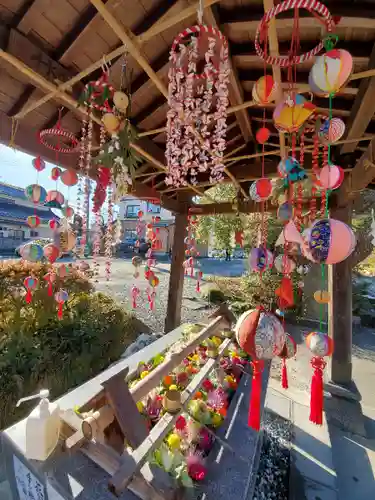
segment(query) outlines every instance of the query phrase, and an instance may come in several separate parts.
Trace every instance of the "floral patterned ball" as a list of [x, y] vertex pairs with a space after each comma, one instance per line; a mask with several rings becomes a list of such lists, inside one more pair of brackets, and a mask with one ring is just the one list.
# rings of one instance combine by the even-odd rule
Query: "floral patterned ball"
[[314, 331], [307, 335], [306, 340], [306, 345], [314, 355], [322, 357], [331, 355], [333, 351], [333, 342], [331, 338], [326, 334], [318, 331]]
[[285, 334], [283, 326], [277, 317], [272, 313], [266, 311], [262, 308], [251, 310], [247, 310], [238, 320], [235, 329], [237, 341], [242, 349], [254, 359], [270, 359], [281, 352], [285, 343]]

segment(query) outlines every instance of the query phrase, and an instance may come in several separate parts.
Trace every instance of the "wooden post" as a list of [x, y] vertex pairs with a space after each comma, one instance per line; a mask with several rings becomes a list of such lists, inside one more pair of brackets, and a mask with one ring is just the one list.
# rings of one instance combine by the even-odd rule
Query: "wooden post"
[[[331, 382], [327, 385], [327, 389], [334, 394], [340, 395], [345, 397], [345, 393], [352, 398], [356, 396], [349, 394], [353, 391], [352, 376], [352, 266], [350, 257], [342, 262], [329, 266], [328, 277], [328, 283], [331, 300], [329, 304], [329, 316], [328, 320], [329, 328], [329, 333], [334, 343], [334, 349], [331, 364]], [[351, 225], [352, 205], [350, 201], [345, 207], [337, 208], [331, 210], [331, 217]]]
[[184, 241], [187, 234], [188, 214], [177, 214], [175, 218], [175, 224], [174, 237], [172, 251], [172, 260], [170, 270], [170, 274], [168, 298], [167, 311], [165, 323], [165, 333], [167, 333], [175, 328], [180, 324], [181, 318], [181, 311], [184, 277], [184, 270], [183, 265], [185, 257], [185, 246]]

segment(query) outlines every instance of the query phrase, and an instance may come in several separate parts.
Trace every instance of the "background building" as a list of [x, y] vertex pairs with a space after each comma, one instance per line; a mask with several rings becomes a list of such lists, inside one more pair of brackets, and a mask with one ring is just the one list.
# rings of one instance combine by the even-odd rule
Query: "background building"
[[[0, 183], [0, 250], [6, 250], [10, 251], [15, 249], [23, 242], [27, 240], [40, 237], [43, 238], [52, 238], [52, 231], [48, 224], [49, 220], [55, 217], [53, 213], [48, 207], [30, 202], [25, 196], [24, 189], [4, 183]], [[33, 215], [38, 215], [41, 220], [41, 225], [33, 229], [27, 225], [27, 217]]]
[[[129, 195], [130, 196], [123, 197], [118, 204], [119, 209], [118, 218], [121, 222], [123, 235], [122, 236], [123, 241], [129, 240], [137, 238], [136, 228], [137, 224], [138, 214], [140, 210], [144, 213], [142, 220], [148, 221], [154, 216], [159, 216], [161, 220], [153, 225], [159, 229], [159, 234], [158, 236], [161, 242], [161, 248], [159, 251], [164, 253], [169, 251], [173, 243], [174, 225], [175, 219], [171, 212], [165, 209], [159, 205], [155, 205], [148, 202]], [[144, 237], [146, 228], [144, 227], [142, 237]]]

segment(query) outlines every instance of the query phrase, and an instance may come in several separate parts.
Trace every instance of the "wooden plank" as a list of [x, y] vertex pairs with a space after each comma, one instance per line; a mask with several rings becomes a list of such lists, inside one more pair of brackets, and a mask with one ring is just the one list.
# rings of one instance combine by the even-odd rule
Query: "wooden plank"
[[336, 203], [338, 207], [343, 207], [351, 200], [358, 196], [360, 192], [370, 184], [375, 177], [375, 137], [370, 142], [366, 151], [357, 162], [355, 166], [348, 175], [339, 189], [336, 198]]
[[[134, 475], [147, 460], [150, 455], [157, 447], [172, 428], [181, 411], [176, 414], [172, 414], [166, 413], [159, 421], [151, 431], [146, 440], [124, 461], [119, 470], [115, 473], [110, 481], [111, 487], [118, 495], [128, 485]], [[218, 352], [218, 357], [214, 359], [209, 359], [207, 362], [189, 384], [181, 396], [182, 404], [185, 405], [191, 400], [201, 385], [203, 381], [209, 374], [214, 367], [220, 357], [225, 351], [231, 342], [231, 339], [226, 339], [221, 345]]]
[[138, 447], [147, 437], [148, 431], [145, 419], [140, 414], [133, 398], [129, 390], [128, 385], [125, 380], [129, 368], [125, 368], [124, 370], [113, 377], [102, 383], [109, 403], [112, 408], [118, 423], [127, 441], [132, 448]]
[[[364, 134], [375, 113], [375, 76], [368, 79], [363, 79], [360, 84], [349, 118], [346, 124], [346, 131], [345, 138], [351, 139], [355, 137], [359, 137]], [[342, 145], [340, 152], [341, 154], [350, 153], [356, 149], [357, 145], [356, 143]], [[370, 58], [368, 69], [375, 69], [375, 45], [374, 46]]]
[[175, 220], [175, 228], [172, 252], [172, 258], [170, 270], [170, 274], [168, 298], [167, 311], [165, 322], [165, 334], [178, 326], [181, 320], [181, 314], [182, 296], [184, 280], [184, 272], [183, 263], [185, 259], [185, 243], [184, 241], [187, 234], [187, 230], [188, 218], [187, 214], [179, 214]]
[[146, 397], [149, 392], [155, 388], [163, 377], [168, 374], [181, 363], [186, 356], [187, 356], [206, 339], [210, 336], [214, 335], [223, 325], [223, 318], [219, 316], [211, 321], [206, 327], [202, 329], [196, 337], [191, 341], [181, 348], [179, 352], [173, 352], [173, 354], [168, 355], [166, 360], [151, 372], [147, 377], [136, 384], [130, 391], [136, 403]]

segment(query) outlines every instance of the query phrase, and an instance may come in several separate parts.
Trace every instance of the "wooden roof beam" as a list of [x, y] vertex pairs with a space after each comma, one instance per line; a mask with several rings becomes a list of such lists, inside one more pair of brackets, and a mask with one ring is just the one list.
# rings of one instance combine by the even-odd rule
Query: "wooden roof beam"
[[[232, 58], [230, 61], [229, 91], [229, 99], [231, 106], [236, 106], [242, 104], [244, 101], [244, 95], [243, 90], [240, 84], [236, 68], [233, 64]], [[255, 138], [253, 133], [249, 116], [246, 109], [242, 109], [235, 112], [236, 118], [245, 142], [246, 143], [251, 140], [255, 143]], [[214, 7], [211, 6], [204, 9], [204, 18], [207, 24], [219, 29], [218, 22], [218, 15]]]
[[[373, 76], [368, 79], [363, 79], [360, 84], [349, 118], [346, 124], [346, 133], [345, 138], [350, 139], [362, 136], [366, 130], [375, 113], [375, 76]], [[355, 142], [342, 145], [341, 154], [350, 153], [354, 152], [357, 146]], [[374, 44], [371, 54], [369, 62], [368, 70], [375, 69], [375, 46]]]

